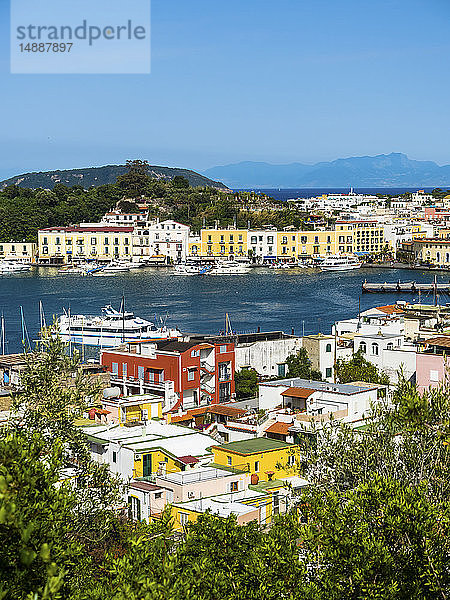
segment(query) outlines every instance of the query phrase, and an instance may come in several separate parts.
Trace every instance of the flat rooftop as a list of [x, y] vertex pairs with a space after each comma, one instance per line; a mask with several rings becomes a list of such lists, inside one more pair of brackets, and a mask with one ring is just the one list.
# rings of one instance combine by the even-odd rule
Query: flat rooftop
[[240, 454], [248, 455], [258, 453], [286, 448], [294, 446], [294, 444], [292, 444], [269, 438], [254, 438], [252, 439], [244, 440], [232, 442], [225, 444], [212, 446], [214, 448], [234, 452]]
[[312, 381], [299, 378], [290, 378], [286, 379], [260, 383], [260, 387], [264, 386], [273, 387], [292, 387], [308, 389], [316, 391], [325, 391], [339, 393], [348, 395], [367, 391], [367, 386], [365, 387], [348, 384], [333, 383], [317, 381]]

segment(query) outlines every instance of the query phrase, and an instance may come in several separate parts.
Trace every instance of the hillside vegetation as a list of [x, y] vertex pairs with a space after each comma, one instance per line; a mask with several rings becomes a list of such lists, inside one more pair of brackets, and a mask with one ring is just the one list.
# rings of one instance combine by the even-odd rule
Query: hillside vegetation
[[152, 177], [149, 165], [141, 161], [129, 161], [126, 173], [118, 176], [115, 183], [89, 187], [88, 191], [80, 185], [68, 186], [58, 182], [52, 189], [32, 189], [9, 185], [0, 192], [0, 241], [36, 241], [38, 229], [53, 226], [65, 226], [82, 222], [95, 222], [125, 199], [134, 200], [124, 205], [124, 210], [137, 210], [136, 202], [148, 204], [149, 217], [171, 218], [191, 226], [196, 232], [203, 226], [214, 226], [216, 222], [223, 227], [235, 223], [240, 227], [272, 225], [278, 227], [292, 225], [299, 227], [303, 225], [305, 216], [295, 209], [285, 208], [283, 204], [264, 195], [247, 192], [225, 192], [212, 187], [192, 187], [186, 178], [179, 176], [167, 181]]

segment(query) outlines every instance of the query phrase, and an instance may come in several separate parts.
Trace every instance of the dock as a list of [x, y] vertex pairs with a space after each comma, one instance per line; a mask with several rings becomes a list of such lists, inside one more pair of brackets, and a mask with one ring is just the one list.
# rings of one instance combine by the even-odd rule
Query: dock
[[365, 280], [362, 284], [362, 293], [413, 293], [424, 293], [431, 292], [435, 294], [441, 293], [446, 294], [450, 294], [450, 283], [438, 283], [435, 281], [432, 283], [418, 283], [414, 281], [408, 282], [401, 282], [400, 280], [396, 282], [370, 283]]

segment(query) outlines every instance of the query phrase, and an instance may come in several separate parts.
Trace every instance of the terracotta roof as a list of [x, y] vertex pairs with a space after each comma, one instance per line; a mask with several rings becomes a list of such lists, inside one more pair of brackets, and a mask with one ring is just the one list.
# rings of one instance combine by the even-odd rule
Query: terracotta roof
[[199, 460], [195, 457], [191, 455], [185, 455], [187, 456], [178, 457], [178, 460], [183, 463], [186, 464], [195, 464], [199, 462]]
[[125, 226], [121, 227], [114, 226], [82, 227], [64, 227], [57, 226], [53, 227], [38, 230], [44, 232], [48, 232], [52, 231], [59, 232], [65, 232], [88, 233], [96, 232], [115, 233], [130, 233], [134, 231], [134, 228]]
[[289, 429], [292, 425], [292, 423], [278, 422], [274, 423], [270, 427], [265, 430], [265, 433], [269, 433], [280, 434], [285, 436], [289, 435]]
[[145, 491], [153, 491], [160, 490], [164, 489], [159, 486], [143, 481], [134, 481], [129, 484], [129, 487]]
[[437, 337], [426, 340], [422, 343], [427, 344], [433, 346], [446, 347], [450, 347], [450, 336], [439, 336], [441, 337]]
[[244, 415], [247, 411], [243, 409], [235, 407], [229, 406], [219, 405], [210, 405], [203, 407], [188, 410], [185, 414], [172, 416], [171, 422], [173, 423], [187, 421], [192, 420], [196, 416], [209, 413], [212, 414], [217, 414], [232, 417], [239, 417]]
[[403, 309], [396, 305], [387, 305], [383, 306], [373, 307], [380, 311], [390, 315], [397, 313], [403, 313], [404, 311]]
[[212, 414], [216, 414], [220, 415], [237, 417], [242, 416], [246, 413], [246, 410], [241, 408], [219, 405], [214, 406], [208, 406], [208, 412]]
[[307, 398], [314, 393], [315, 389], [302, 388], [296, 387], [289, 387], [288, 389], [281, 393], [281, 395], [290, 397], [303, 398]]

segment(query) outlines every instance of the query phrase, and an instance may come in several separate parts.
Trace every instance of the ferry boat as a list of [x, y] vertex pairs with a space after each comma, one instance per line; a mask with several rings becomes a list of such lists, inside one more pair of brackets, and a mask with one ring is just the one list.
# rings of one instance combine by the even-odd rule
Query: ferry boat
[[165, 321], [161, 321], [161, 326], [157, 327], [153, 322], [135, 316], [133, 312], [127, 311], [117, 311], [110, 304], [101, 309], [103, 315], [99, 316], [73, 315], [66, 311], [57, 321], [57, 333], [64, 341], [84, 345], [106, 347], [114, 347], [124, 342], [135, 341], [146, 339], [158, 339], [175, 338], [182, 335], [179, 329], [167, 327]]
[[351, 255], [352, 256], [329, 256], [321, 263], [320, 267], [321, 271], [344, 271], [358, 269], [360, 268], [362, 264], [355, 256]]

